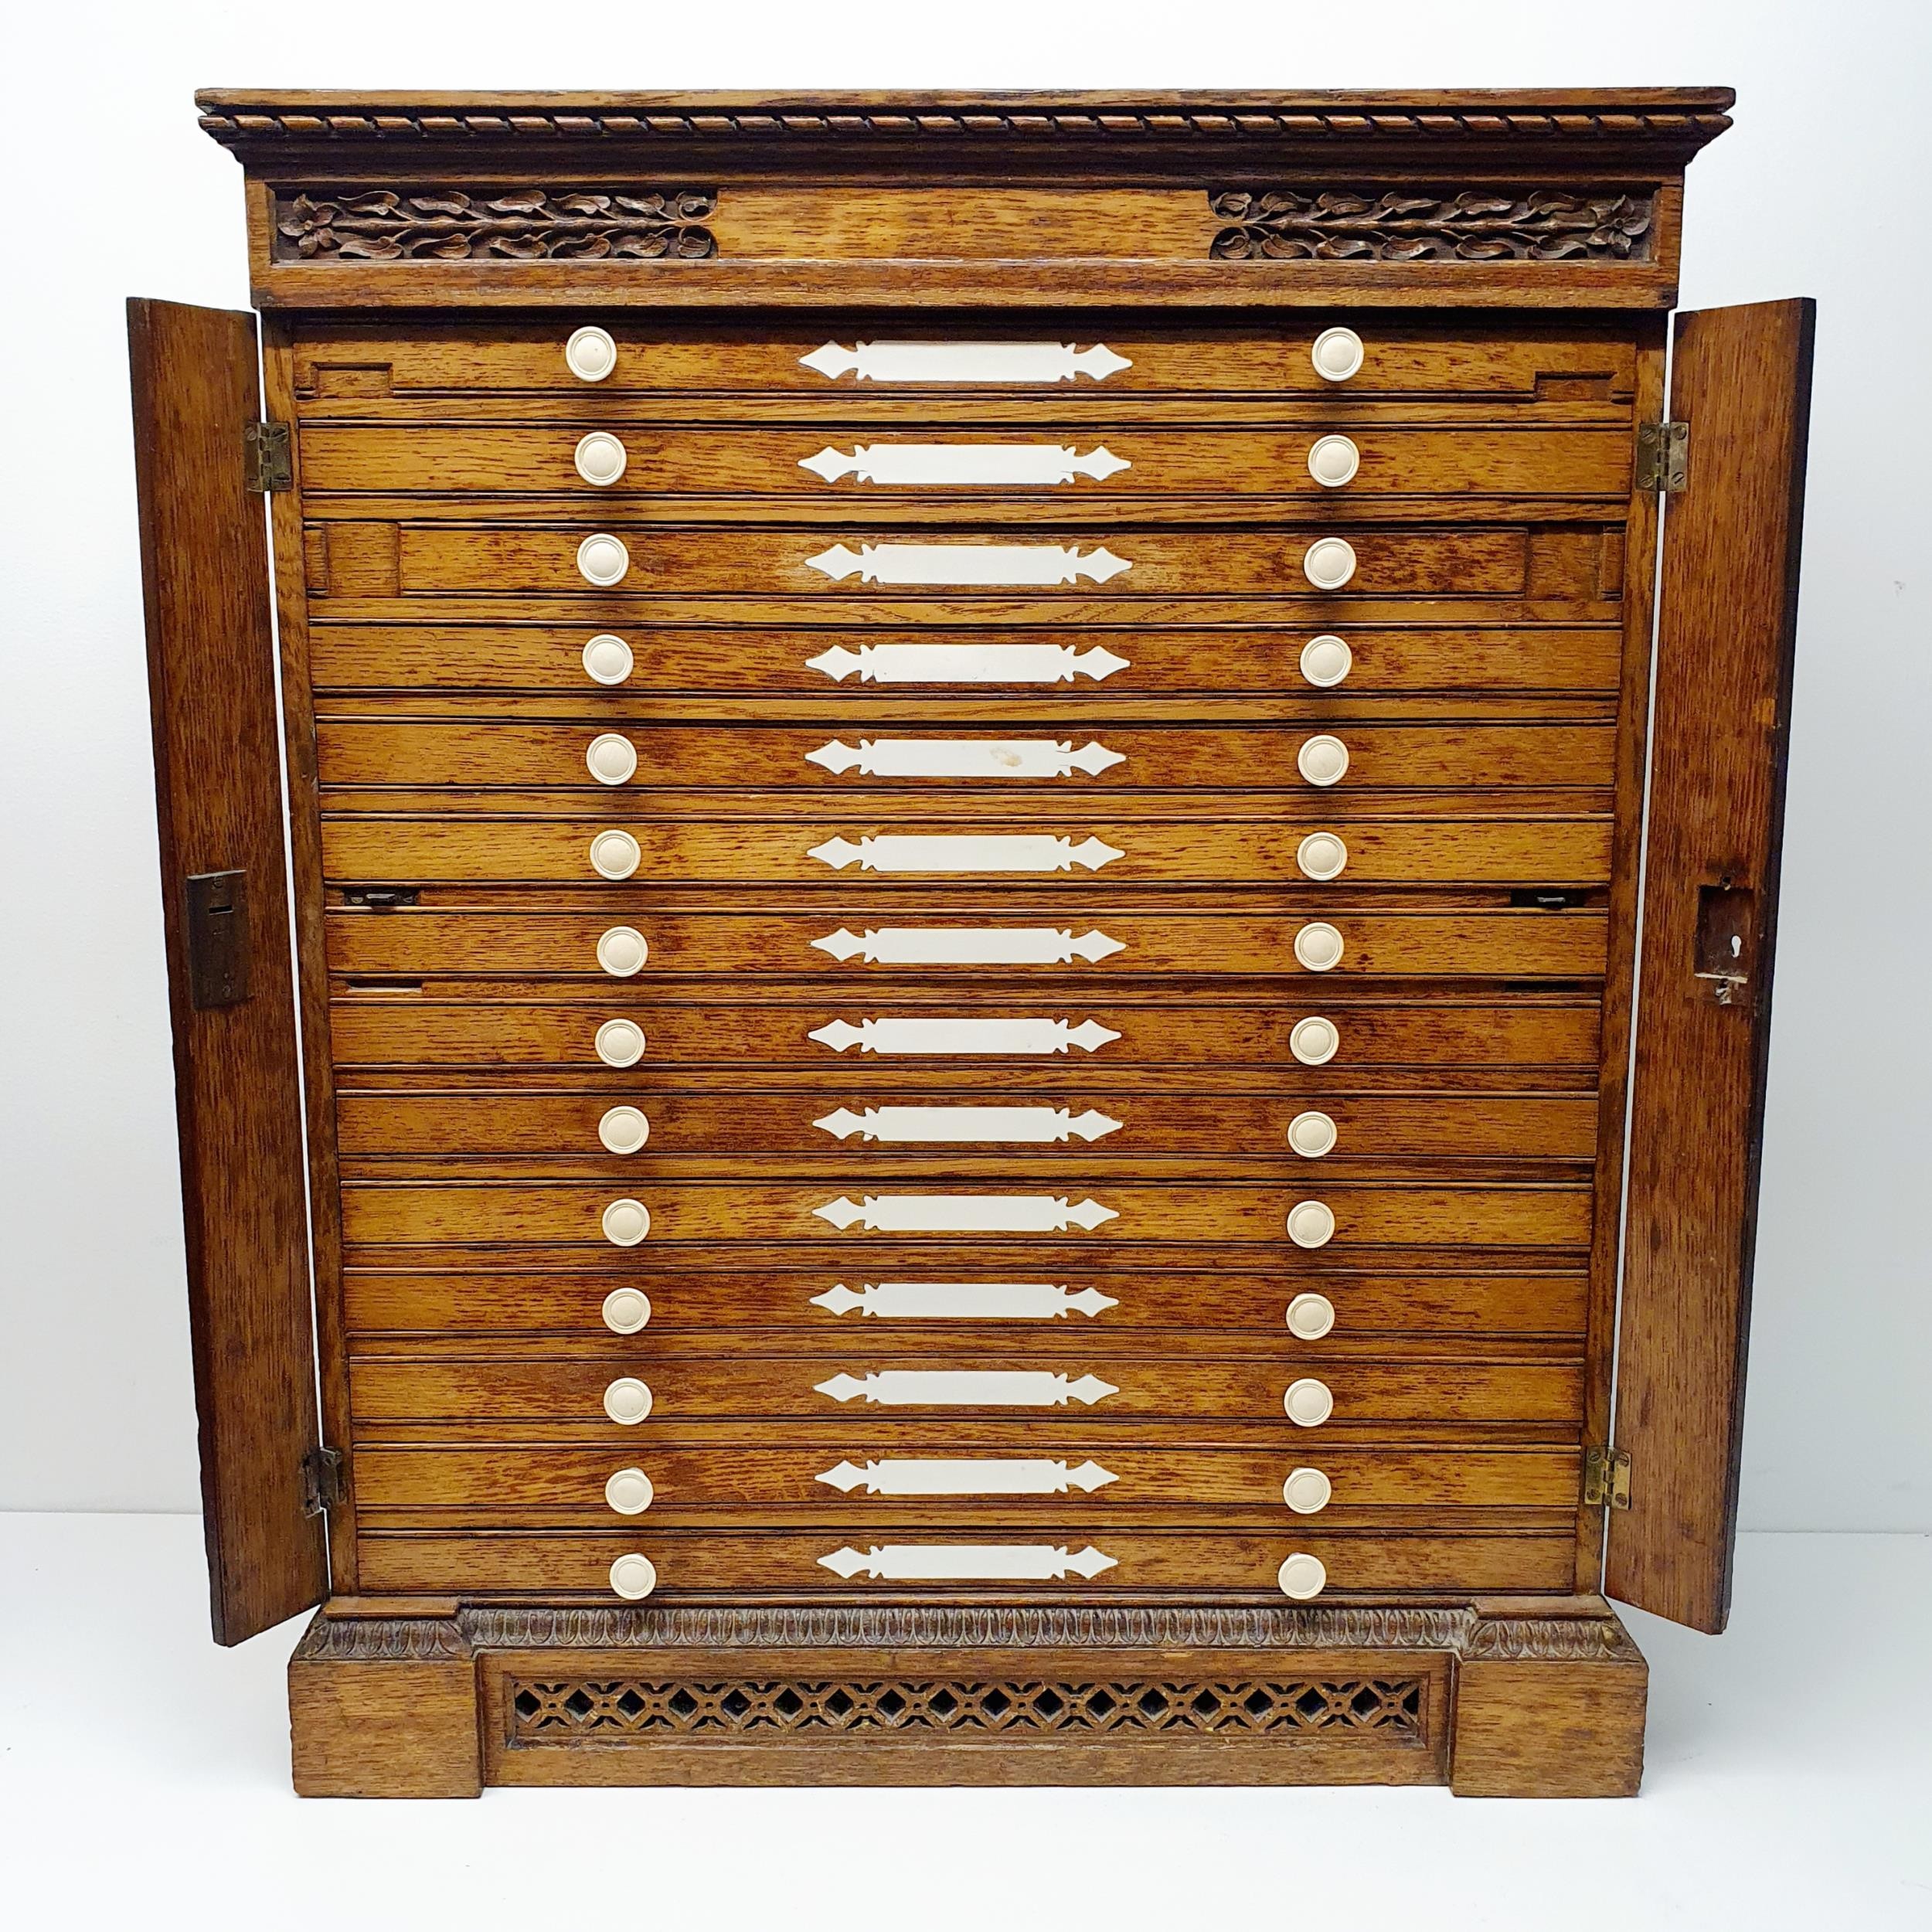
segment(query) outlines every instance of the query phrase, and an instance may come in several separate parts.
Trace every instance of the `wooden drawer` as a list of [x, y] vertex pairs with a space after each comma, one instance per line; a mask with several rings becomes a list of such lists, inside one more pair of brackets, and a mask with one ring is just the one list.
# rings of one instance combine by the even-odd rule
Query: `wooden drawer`
[[[855, 1420], [851, 1434], [835, 1440], [775, 1428], [725, 1445], [691, 1441], [660, 1431], [634, 1458], [624, 1448], [357, 1447], [353, 1464], [356, 1507], [359, 1515], [488, 1512], [506, 1521], [537, 1515], [599, 1529], [638, 1522], [649, 1529], [705, 1511], [781, 1511], [807, 1529], [820, 1521], [864, 1525], [929, 1520], [1066, 1516], [1087, 1496], [1096, 1514], [1253, 1509], [1285, 1529], [1297, 1520], [1283, 1504], [1283, 1481], [1291, 1468], [1318, 1467], [1332, 1487], [1321, 1526], [1464, 1511], [1574, 1511], [1579, 1492], [1581, 1457], [1574, 1447], [1471, 1447], [1451, 1453], [1285, 1439], [1264, 1447], [1206, 1448], [1100, 1441], [1071, 1422], [1041, 1427], [997, 1448], [970, 1437], [932, 1436], [915, 1441]], [[1055, 1480], [1037, 1469], [903, 1471], [904, 1463], [1060, 1463], [1074, 1471], [1094, 1461], [1111, 1481], [1032, 1493], [1017, 1485]], [[655, 1493], [641, 1518], [621, 1519], [606, 1501], [605, 1485], [615, 1468], [644, 1467]], [[884, 1464], [872, 1483], [826, 1473]], [[954, 1494], [907, 1493], [910, 1484], [948, 1481]]]
[[[614, 1603], [608, 1571], [619, 1555], [645, 1553], [658, 1571], [654, 1602], [726, 1595], [737, 1600], [832, 1594], [886, 1600], [1089, 1601], [1145, 1590], [1233, 1596], [1280, 1604], [1277, 1568], [1291, 1551], [1314, 1554], [1326, 1569], [1325, 1597], [1568, 1591], [1575, 1586], [1574, 1532], [1345, 1532], [1289, 1522], [1272, 1532], [1116, 1530], [1071, 1509], [1052, 1522], [1032, 1522], [1010, 1540], [1078, 1554], [1092, 1547], [1112, 1563], [1090, 1577], [1078, 1569], [1040, 1581], [959, 1582], [872, 1580], [860, 1567], [849, 1577], [821, 1562], [848, 1549], [865, 1565], [875, 1539], [778, 1531], [666, 1530], [641, 1520], [611, 1532], [367, 1531], [358, 1536], [359, 1587], [369, 1594], [451, 1594], [471, 1598], [565, 1594]], [[965, 1536], [940, 1526], [932, 1541], [982, 1546], [995, 1539], [985, 1529]], [[889, 1539], [896, 1546], [915, 1542], [903, 1532]]]
[[487, 622], [465, 621], [425, 607], [415, 622], [343, 620], [327, 598], [311, 607], [311, 674], [316, 690], [601, 692], [583, 667], [586, 641], [600, 629], [621, 633], [634, 665], [624, 685], [611, 692], [613, 716], [635, 695], [716, 694], [731, 697], [838, 694], [866, 710], [920, 696], [1019, 697], [1053, 705], [1075, 730], [1073, 714], [1107, 701], [1152, 694], [1289, 692], [1318, 701], [1323, 692], [1302, 674], [1301, 656], [1314, 635], [1339, 628], [1351, 656], [1343, 686], [1349, 697], [1420, 692], [1612, 693], [1617, 685], [1623, 641], [1615, 621], [1594, 628], [1552, 616], [1481, 624], [1391, 622], [1386, 612], [1270, 628], [1188, 629], [1173, 624], [1056, 629], [1010, 624], [997, 632], [843, 627], [820, 617], [781, 628], [755, 621], [728, 629], [665, 628], [662, 613], [598, 610], [574, 622], [539, 621], [524, 614]]
[[[1269, 1244], [1290, 1257], [1304, 1251], [1286, 1238], [1287, 1215], [1299, 1203], [1319, 1199], [1333, 1212], [1335, 1250], [1386, 1245], [1583, 1248], [1590, 1239], [1591, 1202], [1588, 1188], [1549, 1184], [1503, 1185], [1307, 1181], [1158, 1183], [1092, 1176], [1014, 1177], [1006, 1186], [931, 1177], [866, 1183], [862, 1156], [829, 1164], [826, 1179], [780, 1184], [746, 1182], [348, 1182], [342, 1188], [343, 1237], [350, 1243], [592, 1243], [608, 1255], [666, 1256], [660, 1265], [675, 1267], [679, 1243], [807, 1241], [841, 1236], [862, 1267], [867, 1243], [896, 1235], [930, 1244], [936, 1265], [968, 1266], [985, 1235], [1057, 1236], [1095, 1245], [1225, 1241]], [[601, 1217], [615, 1199], [641, 1199], [651, 1217], [643, 1246], [619, 1251], [604, 1238]]]
[[[1359, 467], [1344, 485], [1325, 486], [1311, 474], [1310, 452], [1319, 438], [1340, 427], [1335, 411], [1318, 404], [1298, 427], [1182, 427], [1131, 422], [1110, 427], [1049, 417], [1026, 427], [906, 425], [884, 432], [876, 422], [826, 418], [794, 428], [676, 427], [600, 399], [564, 420], [542, 424], [436, 421], [338, 426], [305, 421], [300, 434], [304, 493], [427, 494], [475, 500], [498, 495], [556, 493], [577, 499], [584, 515], [599, 515], [595, 505], [643, 497], [767, 498], [774, 513], [795, 499], [870, 506], [881, 500], [968, 495], [1024, 502], [1036, 495], [1048, 515], [1077, 514], [1085, 500], [1260, 496], [1345, 504], [1362, 498], [1500, 495], [1620, 499], [1631, 489], [1631, 433], [1628, 423], [1584, 428], [1491, 420], [1428, 426], [1365, 418], [1359, 406], [1345, 418]], [[580, 475], [573, 459], [580, 436], [595, 429], [617, 437], [626, 461], [615, 481], [594, 486]]]
[[[634, 794], [663, 790], [791, 790], [863, 799], [883, 786], [915, 784], [933, 805], [994, 786], [1019, 787], [1050, 812], [1089, 794], [1169, 788], [1294, 794], [1302, 810], [1320, 813], [1331, 800], [1360, 791], [1509, 787], [1607, 789], [1614, 781], [1614, 726], [1600, 723], [1270, 725], [1219, 729], [1098, 725], [1066, 733], [1036, 726], [896, 728], [663, 724], [645, 722], [621, 701], [596, 723], [324, 718], [317, 725], [318, 776], [323, 787], [566, 787], [620, 803]], [[1331, 787], [1314, 787], [1299, 768], [1304, 747], [1315, 737], [1337, 739], [1346, 750], [1345, 770]], [[587, 762], [594, 742], [602, 755], [623, 750], [604, 741], [614, 736], [628, 746], [632, 774], [618, 784], [599, 781]]]
[[1307, 1164], [1310, 1172], [1364, 1159], [1509, 1157], [1589, 1160], [1594, 1155], [1597, 1105], [1594, 1094], [1343, 1094], [1312, 1088], [1288, 1097], [1189, 1095], [1084, 1085], [1015, 1095], [988, 1087], [894, 1094], [888, 1079], [838, 1097], [799, 1092], [653, 1091], [643, 1108], [648, 1141], [631, 1158], [605, 1154], [598, 1127], [607, 1109], [645, 1097], [617, 1080], [591, 1093], [338, 1091], [338, 1145], [344, 1156], [533, 1155], [594, 1156], [614, 1179], [668, 1156], [737, 1153], [827, 1153], [839, 1147], [941, 1155], [953, 1149], [998, 1153], [1032, 1163], [1196, 1153], [1291, 1158], [1290, 1124], [1313, 1110], [1333, 1122], [1332, 1152]]
[[[1089, 903], [1077, 922], [1026, 924], [1007, 907], [948, 908], [940, 916], [883, 906], [844, 923], [833, 913], [668, 910], [660, 899], [611, 886], [599, 891], [600, 912], [452, 906], [454, 891], [426, 893], [423, 905], [385, 913], [334, 909], [325, 922], [328, 964], [337, 974], [389, 978], [550, 976], [587, 978], [622, 998], [674, 975], [741, 972], [847, 980], [872, 998], [881, 979], [951, 981], [997, 971], [1002, 982], [1055, 986], [1156, 975], [1308, 977], [1292, 951], [1295, 931], [1310, 917], [1331, 920], [1344, 934], [1345, 951], [1329, 979], [1365, 975], [1583, 979], [1605, 971], [1607, 915], [1597, 908], [1396, 910], [1356, 895], [1309, 889], [1298, 912], [1258, 906], [1253, 912], [1179, 911]], [[649, 958], [626, 993], [613, 988], [596, 954], [600, 936], [624, 923], [645, 937]], [[970, 947], [947, 943], [964, 930], [984, 935]]]
[[[1008, 1449], [1026, 1454], [1042, 1430], [1080, 1431], [1097, 1445], [1122, 1420], [1138, 1417], [1249, 1423], [1277, 1427], [1281, 1452], [1315, 1454], [1327, 1424], [1298, 1429], [1284, 1419], [1284, 1393], [1298, 1379], [1318, 1378], [1333, 1397], [1333, 1423], [1502, 1423], [1573, 1427], [1581, 1420], [1582, 1368], [1576, 1361], [1369, 1362], [1348, 1361], [1284, 1337], [1277, 1360], [1215, 1357], [1212, 1338], [1197, 1334], [1180, 1359], [1110, 1355], [1062, 1347], [1025, 1358], [970, 1352], [884, 1358], [878, 1367], [857, 1335], [845, 1352], [777, 1358], [669, 1356], [648, 1346], [614, 1345], [590, 1358], [400, 1359], [361, 1355], [351, 1359], [351, 1401], [359, 1436], [399, 1423], [515, 1421], [587, 1425], [595, 1440], [629, 1456], [648, 1456], [662, 1426], [682, 1421], [813, 1420], [863, 1435], [882, 1419], [958, 1416], [1012, 1424]], [[629, 1427], [610, 1421], [603, 1410], [606, 1389], [619, 1377], [643, 1380], [651, 1393], [649, 1417]], [[959, 1392], [964, 1386], [987, 1390], [983, 1400]]]
[[[1068, 1254], [1019, 1260], [1011, 1271], [1024, 1290], [988, 1303], [932, 1290], [930, 1258], [912, 1253], [870, 1257], [862, 1272], [754, 1261], [734, 1268], [702, 1255], [648, 1282], [652, 1346], [702, 1335], [710, 1346], [751, 1346], [772, 1329], [815, 1332], [823, 1344], [883, 1353], [930, 1348], [962, 1335], [1016, 1348], [1045, 1336], [1060, 1349], [1093, 1342], [1114, 1350], [1166, 1347], [1177, 1327], [1264, 1337], [1272, 1347], [1284, 1336], [1285, 1305], [1295, 1292], [1321, 1291], [1335, 1310], [1330, 1345], [1363, 1337], [1581, 1336], [1587, 1284], [1581, 1266], [1430, 1273], [1366, 1269], [1324, 1252], [1298, 1256], [1291, 1272], [1263, 1253], [1160, 1250], [1148, 1272], [1128, 1272], [1134, 1250], [1115, 1250], [1104, 1260]], [[502, 1336], [525, 1332], [572, 1333], [607, 1342], [601, 1310], [606, 1295], [634, 1279], [628, 1266], [587, 1267], [582, 1257], [552, 1256], [546, 1267], [440, 1269], [413, 1265], [348, 1268], [344, 1277], [345, 1324], [351, 1332]], [[903, 1271], [915, 1285], [895, 1295], [877, 1287]], [[978, 1317], [956, 1311], [975, 1303], [1009, 1311]], [[989, 1260], [984, 1271], [1004, 1277], [1007, 1270]]]
[[[839, 599], [915, 597], [993, 609], [1020, 591], [1078, 606], [1100, 595], [1114, 603], [1165, 597], [1326, 599], [1339, 614], [1364, 598], [1519, 599], [1539, 595], [1577, 594], [1575, 550], [1582, 552], [1599, 597], [1615, 597], [1623, 568], [1620, 530], [1484, 524], [1401, 526], [1325, 521], [1295, 531], [1240, 527], [1044, 525], [1036, 506], [1016, 508], [1002, 531], [939, 526], [896, 536], [888, 526], [808, 524], [750, 528], [637, 522], [635, 507], [599, 502], [563, 522], [332, 519], [306, 526], [311, 589], [325, 595], [529, 594], [642, 615], [638, 600], [668, 596]], [[628, 559], [621, 583], [599, 589], [578, 568], [579, 546], [597, 532], [617, 536]], [[1304, 567], [1312, 546], [1337, 537], [1353, 550], [1353, 569], [1345, 585], [1318, 594]], [[975, 556], [986, 549], [1023, 556]]]
[[614, 828], [635, 842], [637, 884], [833, 885], [872, 879], [964, 885], [971, 889], [1050, 881], [1077, 895], [1124, 883], [1310, 884], [1297, 855], [1309, 834], [1335, 831], [1345, 836], [1346, 883], [1602, 885], [1608, 881], [1613, 829], [1609, 818], [1455, 816], [1456, 804], [1445, 800], [1444, 818], [1372, 818], [1345, 800], [1326, 798], [1295, 806], [1265, 825], [1247, 819], [1165, 823], [1121, 817], [1076, 801], [968, 819], [934, 808], [886, 821], [868, 818], [858, 800], [847, 812], [777, 821], [643, 819], [621, 798], [604, 815], [576, 820], [477, 817], [334, 816], [322, 823], [323, 863], [329, 882], [599, 883], [590, 849], [600, 832]]
[[[889, 408], [897, 398], [914, 397], [927, 415], [941, 401], [981, 414], [988, 396], [1009, 397], [1016, 413], [1106, 410], [1118, 396], [1221, 394], [1275, 401], [1284, 396], [1318, 397], [1341, 409], [1354, 396], [1401, 395], [1593, 400], [1627, 399], [1634, 387], [1634, 350], [1610, 324], [1512, 318], [1495, 324], [1468, 315], [1435, 324], [1397, 316], [1321, 310], [1260, 327], [1200, 323], [1165, 328], [1121, 315], [925, 318], [910, 330], [903, 315], [828, 317], [810, 328], [789, 317], [742, 326], [678, 323], [618, 311], [506, 324], [466, 317], [460, 335], [430, 322], [415, 328], [392, 318], [306, 328], [294, 349], [294, 380], [304, 418], [364, 413], [389, 395], [560, 393], [588, 414], [626, 395], [679, 396], [687, 413], [702, 416], [705, 396], [769, 391]], [[830, 375], [804, 356], [908, 339], [1063, 345], [1088, 355], [1088, 364], [1041, 380], [903, 381], [847, 368]], [[590, 321], [606, 328], [617, 343], [616, 366], [597, 385], [586, 385], [567, 368], [563, 348], [573, 329]], [[1312, 366], [1311, 345], [1324, 328], [1350, 324], [1364, 339], [1362, 367], [1344, 384], [1324, 379]], [[1113, 368], [1090, 352], [1103, 342], [1126, 366]]]
[[[1400, 1002], [1328, 998], [1328, 990], [1288, 1002], [1222, 1005], [1070, 998], [992, 1003], [981, 993], [948, 1002], [901, 998], [888, 1006], [860, 999], [731, 998], [724, 993], [680, 1002], [616, 985], [600, 1002], [501, 1004], [433, 999], [399, 993], [352, 995], [331, 1003], [332, 1043], [337, 1066], [602, 1067], [596, 1046], [598, 1028], [611, 1019], [631, 1019], [645, 1033], [645, 1056], [627, 1074], [626, 1090], [645, 1092], [656, 1069], [789, 1064], [812, 1068], [974, 1063], [1000, 1068], [1002, 1078], [1061, 1083], [1067, 1063], [1206, 1068], [1223, 1080], [1233, 1063], [1294, 1066], [1294, 1029], [1307, 1017], [1329, 1018], [1339, 1037], [1330, 1066], [1595, 1066], [1599, 1019], [1594, 1002], [1580, 999]], [[992, 1039], [964, 1029], [916, 1033], [879, 1022], [1038, 1019], [1053, 1029]]]

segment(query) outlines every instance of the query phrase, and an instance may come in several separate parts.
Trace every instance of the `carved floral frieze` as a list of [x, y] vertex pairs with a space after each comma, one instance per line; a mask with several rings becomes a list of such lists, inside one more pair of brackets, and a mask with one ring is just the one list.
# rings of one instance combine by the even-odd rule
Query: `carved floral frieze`
[[577, 259], [694, 260], [716, 256], [717, 240], [705, 223], [718, 206], [715, 192], [700, 189], [549, 189], [533, 186], [495, 192], [444, 188], [407, 193], [393, 190], [304, 192], [277, 199], [274, 250], [279, 260], [345, 261]]
[[1655, 211], [1651, 194], [1607, 189], [1583, 192], [1515, 187], [1420, 192], [1408, 189], [1224, 189], [1209, 192], [1211, 212], [1226, 223], [1213, 237], [1209, 252], [1215, 259], [1232, 261], [1306, 260], [1398, 263], [1512, 261], [1622, 263], [1649, 260]]

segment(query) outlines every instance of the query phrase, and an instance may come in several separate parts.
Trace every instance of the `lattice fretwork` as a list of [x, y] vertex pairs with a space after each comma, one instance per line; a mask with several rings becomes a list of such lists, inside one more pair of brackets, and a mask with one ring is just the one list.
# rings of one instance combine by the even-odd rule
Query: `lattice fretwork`
[[512, 1743], [707, 1734], [913, 1732], [1036, 1733], [1150, 1732], [1217, 1733], [1356, 1732], [1419, 1742], [1424, 1723], [1422, 1681], [1410, 1678], [1268, 1681], [1114, 1681], [1073, 1684], [1039, 1682], [966, 1682], [937, 1680], [703, 1682], [577, 1679], [511, 1683], [509, 1702]]

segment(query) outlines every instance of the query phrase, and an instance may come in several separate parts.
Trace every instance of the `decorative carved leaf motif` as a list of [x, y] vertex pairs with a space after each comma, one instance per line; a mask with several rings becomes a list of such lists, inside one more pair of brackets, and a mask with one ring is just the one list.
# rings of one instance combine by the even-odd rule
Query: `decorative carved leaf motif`
[[406, 196], [389, 190], [319, 198], [304, 193], [278, 202], [276, 222], [277, 253], [280, 258], [335, 260], [608, 258], [699, 259], [716, 255], [716, 239], [702, 223], [716, 210], [717, 196], [709, 190], [549, 189], [533, 185], [484, 197], [451, 187]]
[[1512, 195], [1468, 190], [1430, 195], [1328, 189], [1305, 192], [1281, 189], [1213, 191], [1209, 197], [1213, 213], [1232, 224], [1216, 234], [1209, 252], [1216, 260], [1240, 260], [1304, 259], [1328, 261], [1577, 260], [1619, 262], [1649, 260], [1654, 208], [1650, 196], [1606, 189], [1583, 194], [1541, 188]]

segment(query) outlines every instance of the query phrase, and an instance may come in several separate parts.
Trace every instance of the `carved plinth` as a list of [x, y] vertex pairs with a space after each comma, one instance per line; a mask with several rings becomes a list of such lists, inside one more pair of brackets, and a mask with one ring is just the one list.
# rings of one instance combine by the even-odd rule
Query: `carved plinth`
[[1444, 1783], [1469, 1795], [1609, 1796], [1634, 1794], [1640, 1776], [1647, 1667], [1600, 1598], [1549, 1603], [1281, 1609], [767, 1608], [468, 1608], [419, 1604], [335, 1603], [317, 1615], [290, 1665], [296, 1787], [305, 1795], [474, 1796], [486, 1784]]

